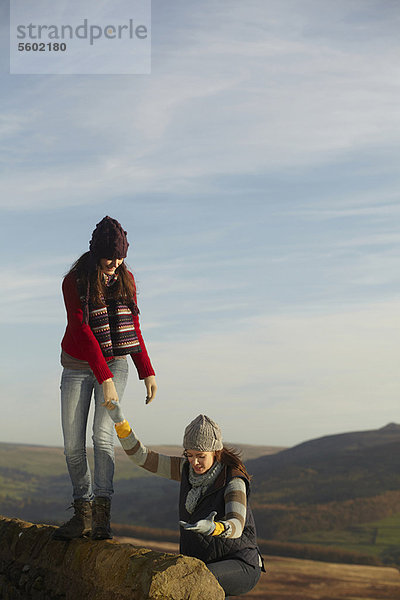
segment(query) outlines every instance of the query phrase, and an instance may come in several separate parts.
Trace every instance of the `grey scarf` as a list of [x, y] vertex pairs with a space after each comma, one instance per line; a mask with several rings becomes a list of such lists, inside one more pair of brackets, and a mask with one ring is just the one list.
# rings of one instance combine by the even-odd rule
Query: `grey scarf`
[[191, 514], [193, 513], [200, 498], [215, 480], [223, 469], [223, 465], [219, 462], [215, 461], [214, 465], [205, 473], [197, 476], [190, 465], [189, 468], [189, 481], [192, 486], [187, 495], [185, 505], [186, 510]]

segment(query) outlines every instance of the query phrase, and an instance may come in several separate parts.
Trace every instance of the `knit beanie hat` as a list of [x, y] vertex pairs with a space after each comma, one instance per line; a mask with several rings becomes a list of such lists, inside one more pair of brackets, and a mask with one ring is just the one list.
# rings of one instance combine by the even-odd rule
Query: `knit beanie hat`
[[92, 236], [89, 246], [92, 260], [97, 263], [100, 258], [114, 259], [116, 258], [126, 258], [128, 248], [127, 233], [122, 227], [118, 221], [108, 216], [106, 216], [97, 224]]
[[[127, 233], [118, 221], [106, 215], [96, 226], [89, 244], [89, 255], [87, 267], [89, 274], [95, 271], [101, 258], [112, 259], [126, 257], [129, 244], [127, 240]], [[90, 277], [88, 277], [87, 282], [86, 294], [82, 301], [83, 317], [82, 323], [88, 324], [89, 320]], [[138, 309], [134, 301], [128, 305], [133, 314], [138, 314]]]
[[185, 429], [183, 441], [183, 448], [188, 449], [202, 451], [204, 452], [222, 450], [223, 446], [221, 429], [214, 421], [207, 416], [200, 414]]

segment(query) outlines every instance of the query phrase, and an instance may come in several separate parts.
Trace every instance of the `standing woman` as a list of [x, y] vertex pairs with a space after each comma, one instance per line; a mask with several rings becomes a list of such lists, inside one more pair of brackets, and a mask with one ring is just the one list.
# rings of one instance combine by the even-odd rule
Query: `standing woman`
[[[62, 342], [61, 364], [64, 368], [61, 381], [61, 404], [64, 441], [64, 452], [73, 489], [74, 516], [54, 532], [55, 539], [73, 539], [90, 533], [93, 539], [112, 539], [110, 525], [110, 509], [113, 490], [114, 458], [114, 438], [113, 425], [106, 408], [121, 400], [125, 389], [128, 373], [127, 355], [131, 355], [140, 379], [144, 380], [147, 394], [146, 404], [153, 400], [157, 389], [155, 376], [140, 329], [134, 277], [124, 263], [128, 247], [126, 232], [116, 220], [106, 216], [97, 225], [92, 235], [88, 252], [84, 253], [73, 265], [63, 281], [62, 289], [67, 313], [67, 326]], [[94, 451], [94, 466], [93, 481], [86, 454], [86, 432], [89, 409], [93, 392], [94, 396], [93, 447]]]
[[221, 431], [218, 425], [205, 415], [199, 415], [186, 427], [183, 440], [184, 457], [171, 457], [149, 450], [139, 441], [124, 417], [119, 404], [113, 401], [110, 411], [122, 447], [133, 462], [154, 474], [180, 482], [179, 516], [181, 529], [180, 536], [180, 550], [182, 554], [195, 557], [203, 561], [214, 575], [227, 595], [235, 596], [247, 593], [256, 585], [264, 566], [257, 544], [255, 524], [249, 501], [250, 487], [250, 478], [238, 452], [223, 445]]

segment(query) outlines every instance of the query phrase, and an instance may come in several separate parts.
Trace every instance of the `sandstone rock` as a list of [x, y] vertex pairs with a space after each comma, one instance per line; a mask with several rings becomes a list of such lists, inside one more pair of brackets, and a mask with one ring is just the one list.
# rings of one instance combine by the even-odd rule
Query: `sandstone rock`
[[185, 556], [163, 553], [119, 543], [113, 540], [95, 541], [88, 539], [80, 539], [67, 542], [52, 540], [53, 527], [33, 524], [0, 516], [0, 598], [61, 600], [139, 600], [223, 600], [225, 596], [221, 587], [202, 561]]

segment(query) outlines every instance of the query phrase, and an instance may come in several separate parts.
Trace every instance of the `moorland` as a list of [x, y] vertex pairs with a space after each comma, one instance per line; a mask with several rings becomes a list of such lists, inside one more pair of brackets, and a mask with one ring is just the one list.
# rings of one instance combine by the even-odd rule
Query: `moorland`
[[[277, 448], [266, 446], [243, 446], [244, 458], [249, 472], [253, 474], [252, 502], [262, 551], [267, 554], [322, 561], [374, 565], [400, 565], [400, 425], [390, 424], [374, 430], [343, 433], [314, 439], [290, 448]], [[70, 485], [61, 448], [0, 443], [0, 513], [6, 516], [23, 518], [29, 521], [55, 523], [69, 519]], [[116, 461], [115, 497], [113, 503], [114, 530], [118, 535], [173, 542], [177, 540], [177, 484], [151, 475], [134, 465], [118, 447]], [[164, 446], [152, 448], [170, 454], [181, 454], [181, 447]]]

